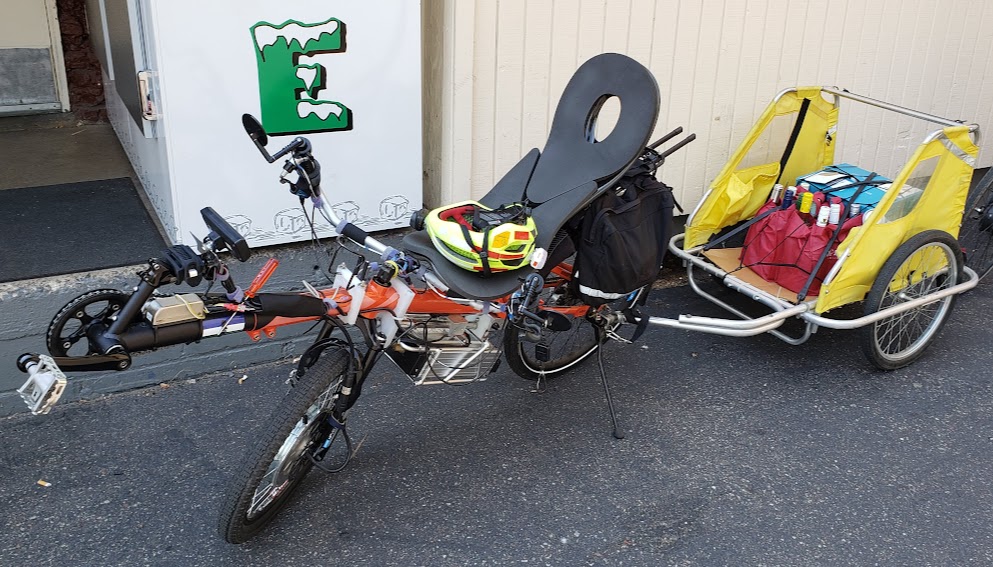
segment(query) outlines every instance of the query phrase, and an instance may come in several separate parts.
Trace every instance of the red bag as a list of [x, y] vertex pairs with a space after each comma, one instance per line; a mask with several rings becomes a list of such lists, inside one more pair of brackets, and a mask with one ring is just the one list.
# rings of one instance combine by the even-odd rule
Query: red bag
[[[846, 239], [852, 229], [862, 225], [863, 218], [861, 214], [847, 220], [842, 226], [842, 228], [825, 261], [817, 275], [818, 291], [819, 293], [819, 283], [824, 280], [838, 259], [836, 252], [839, 244]], [[811, 295], [815, 292], [810, 292]]]
[[[815, 225], [804, 227], [787, 236], [782, 246], [779, 247], [776, 256], [776, 262], [782, 264], [777, 274], [776, 283], [794, 292], [798, 293], [802, 290], [821, 255], [827, 247], [834, 231], [834, 227], [822, 227]], [[813, 296], [819, 293], [820, 281], [815, 279], [808, 290], [807, 295]]]
[[[776, 258], [778, 249], [782, 246], [788, 235], [801, 230], [806, 226], [796, 209], [792, 206], [785, 209], [775, 211], [753, 224], [747, 231], [741, 256], [742, 265], [747, 267], [767, 281], [777, 281], [781, 261]], [[778, 206], [773, 203], [769, 202], [759, 211], [758, 216]]]
[[[850, 230], [862, 224], [862, 214], [850, 219], [844, 223], [836, 241], [831, 243], [836, 226], [806, 225], [802, 215], [792, 206], [780, 211], [774, 202], [768, 202], [757, 212], [756, 217], [771, 212], [750, 226], [746, 234], [740, 259], [743, 266], [747, 267], [764, 279], [797, 293], [803, 289], [828, 245], [831, 244], [830, 250], [807, 291], [807, 296], [815, 296], [819, 294], [821, 283], [837, 261], [836, 251], [838, 244], [846, 238]], [[814, 206], [818, 208], [826, 201], [824, 193], [814, 194]], [[811, 208], [812, 220], [816, 219], [815, 208]]]
[[[778, 248], [775, 261], [780, 265], [774, 282], [798, 294], [803, 288], [831, 240], [836, 227], [831, 225], [822, 227], [815, 225], [796, 231], [787, 237], [784, 243]], [[837, 260], [836, 251], [838, 244], [846, 238], [850, 230], [862, 224], [862, 218], [859, 214], [844, 223], [836, 241], [831, 244], [831, 248], [806, 293], [807, 297], [818, 296], [821, 284]]]

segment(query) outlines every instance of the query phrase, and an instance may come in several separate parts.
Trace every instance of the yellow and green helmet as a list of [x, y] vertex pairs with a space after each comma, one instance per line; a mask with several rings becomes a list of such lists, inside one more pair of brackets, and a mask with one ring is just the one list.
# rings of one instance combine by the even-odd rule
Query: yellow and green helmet
[[424, 222], [429, 235], [436, 249], [450, 261], [464, 269], [488, 275], [492, 273], [517, 269], [527, 265], [534, 250], [537, 229], [527, 209], [521, 204], [504, 205], [496, 209], [492, 209], [475, 201], [468, 200], [436, 209], [430, 212]]

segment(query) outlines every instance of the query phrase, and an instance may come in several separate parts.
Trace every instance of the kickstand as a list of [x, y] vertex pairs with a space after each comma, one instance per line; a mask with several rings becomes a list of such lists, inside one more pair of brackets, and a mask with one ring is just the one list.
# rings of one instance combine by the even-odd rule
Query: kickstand
[[625, 438], [625, 434], [618, 424], [616, 414], [612, 402], [607, 375], [604, 368], [602, 356], [602, 350], [606, 342], [603, 338], [602, 331], [598, 327], [596, 333], [598, 342], [597, 355], [597, 359], [601, 378], [613, 429], [612, 433], [614, 438], [619, 440]]

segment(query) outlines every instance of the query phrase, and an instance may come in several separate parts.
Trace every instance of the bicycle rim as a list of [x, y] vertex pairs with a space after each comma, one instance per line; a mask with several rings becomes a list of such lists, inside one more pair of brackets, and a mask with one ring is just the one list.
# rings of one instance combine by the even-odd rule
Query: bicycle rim
[[[884, 319], [874, 324], [873, 336], [876, 349], [880, 357], [890, 362], [896, 363], [911, 357], [928, 345], [940, 328], [951, 307], [953, 295], [942, 299]], [[911, 301], [937, 292], [955, 285], [956, 281], [949, 273], [949, 269], [958, 269], [951, 250], [941, 243], [930, 243], [916, 251], [906, 259], [880, 300], [879, 310]], [[914, 277], [914, 271], [902, 266], [944, 265], [937, 273], [928, 273], [921, 277]], [[909, 280], [906, 274], [912, 275]]]

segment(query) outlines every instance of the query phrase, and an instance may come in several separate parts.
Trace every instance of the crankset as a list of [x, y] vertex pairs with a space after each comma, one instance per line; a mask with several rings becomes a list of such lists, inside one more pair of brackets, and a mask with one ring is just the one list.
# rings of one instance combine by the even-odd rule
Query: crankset
[[118, 314], [129, 299], [129, 294], [114, 289], [99, 289], [85, 293], [70, 301], [55, 315], [48, 328], [46, 339], [47, 348], [53, 357], [81, 357], [97, 354], [105, 354], [93, 351], [87, 339], [87, 332], [92, 326], [100, 324], [107, 329], [116, 319]]

